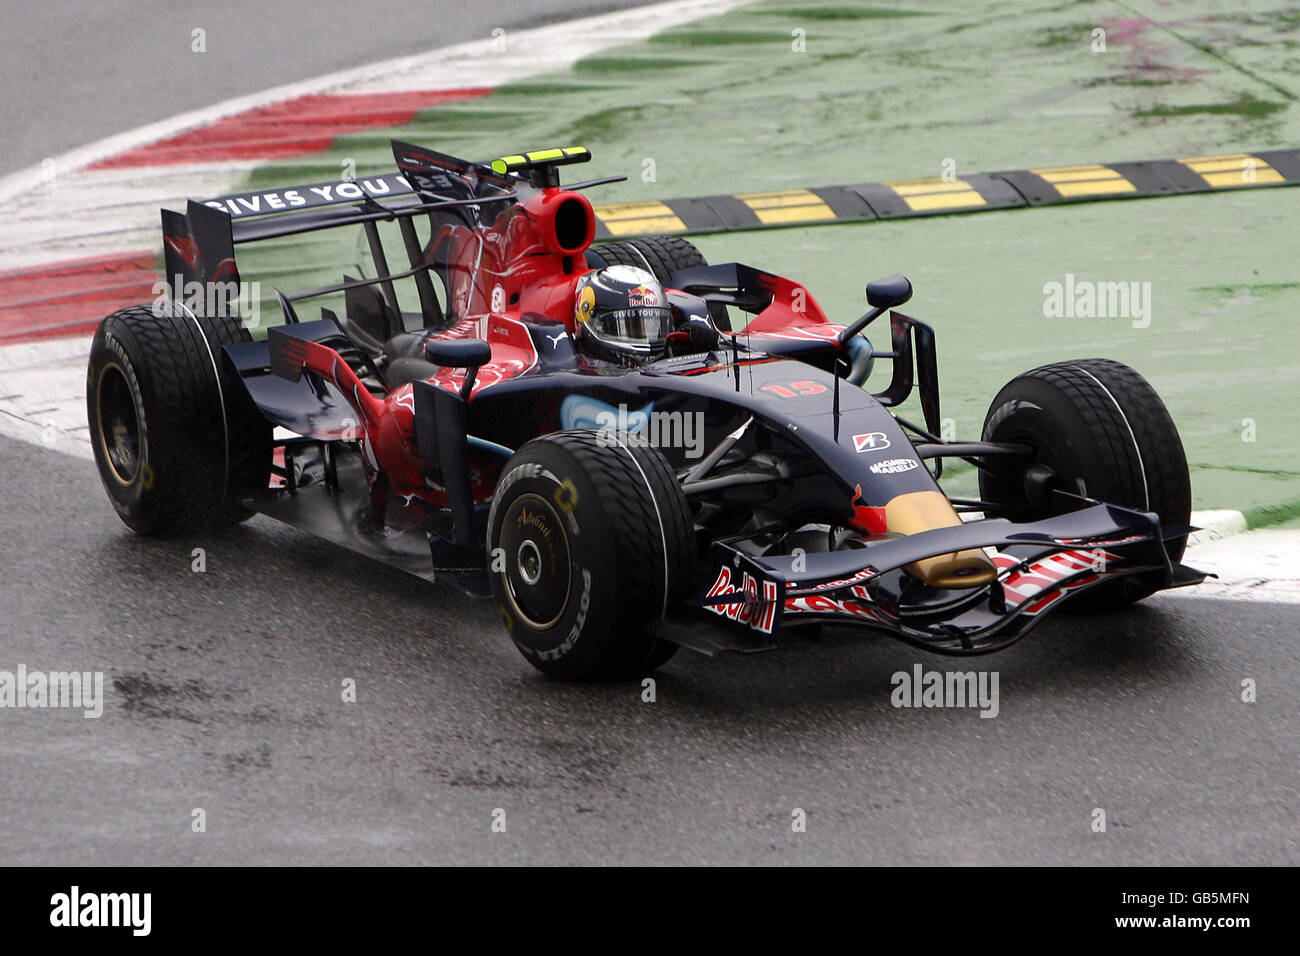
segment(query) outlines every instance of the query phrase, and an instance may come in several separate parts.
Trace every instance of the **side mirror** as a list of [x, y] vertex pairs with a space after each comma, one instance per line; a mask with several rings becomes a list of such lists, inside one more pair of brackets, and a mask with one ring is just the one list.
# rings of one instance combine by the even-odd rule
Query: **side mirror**
[[429, 361], [440, 366], [467, 369], [460, 393], [461, 400], [468, 401], [480, 366], [487, 364], [491, 359], [491, 347], [486, 341], [479, 339], [445, 339], [429, 338], [424, 341], [424, 354]]
[[879, 309], [889, 309], [905, 304], [912, 296], [912, 287], [910, 281], [904, 276], [898, 274], [871, 281], [866, 285], [866, 295], [869, 306]]
[[429, 361], [440, 366], [458, 368], [476, 368], [488, 363], [491, 359], [491, 347], [486, 341], [479, 339], [443, 339], [431, 338], [424, 341], [424, 354]]
[[720, 339], [719, 330], [707, 315], [691, 317], [680, 329], [688, 333], [690, 351], [697, 353], [713, 351], [718, 348]]

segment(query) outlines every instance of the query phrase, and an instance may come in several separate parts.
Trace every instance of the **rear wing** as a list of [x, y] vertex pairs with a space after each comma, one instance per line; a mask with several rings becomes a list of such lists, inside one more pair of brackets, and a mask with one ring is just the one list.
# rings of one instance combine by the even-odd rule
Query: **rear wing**
[[[186, 212], [161, 211], [166, 275], [176, 301], [194, 301], [193, 284], [233, 283], [237, 299], [240, 279], [235, 256], [235, 245], [342, 226], [362, 225], [378, 275], [373, 279], [351, 281], [341, 286], [298, 293], [285, 297], [294, 300], [349, 288], [379, 285], [392, 311], [399, 312], [392, 281], [413, 276], [427, 324], [441, 323], [444, 317], [428, 273], [435, 264], [429, 260], [416, 232], [414, 217], [428, 215], [433, 226], [435, 213], [456, 214], [463, 225], [477, 229], [519, 199], [518, 187], [530, 192], [531, 187], [517, 176], [411, 144], [392, 141], [397, 172], [351, 180], [337, 180], [280, 189], [240, 193], [187, 203]], [[376, 224], [396, 221], [410, 269], [395, 273], [390, 269]], [[285, 319], [296, 321], [290, 310]]]
[[363, 223], [374, 218], [392, 218], [455, 205], [474, 205], [512, 199], [517, 178], [495, 172], [491, 166], [465, 160], [408, 143], [393, 141], [392, 146], [397, 172], [349, 180], [336, 180], [292, 187], [216, 197], [197, 203], [227, 215], [233, 223], [232, 239], [235, 244], [341, 225]]
[[236, 244], [362, 221], [355, 216], [360, 211], [378, 212], [387, 209], [401, 209], [418, 203], [418, 196], [406, 178], [398, 172], [354, 180], [337, 180], [273, 190], [228, 195], [201, 201], [201, 205], [221, 212], [231, 218]]

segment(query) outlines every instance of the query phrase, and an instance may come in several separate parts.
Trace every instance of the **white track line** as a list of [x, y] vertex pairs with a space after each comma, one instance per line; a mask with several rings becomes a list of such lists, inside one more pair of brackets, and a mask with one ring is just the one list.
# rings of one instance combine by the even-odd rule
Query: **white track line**
[[85, 390], [86, 365], [92, 337], [77, 337], [47, 339], [0, 348], [0, 433], [82, 458], [92, 458], [86, 419]]
[[1194, 547], [1246, 532], [1247, 524], [1244, 514], [1237, 510], [1217, 509], [1193, 513], [1191, 523], [1199, 529], [1188, 537], [1188, 547]]
[[206, 164], [177, 164], [165, 166], [76, 171], [31, 191], [13, 196], [0, 214], [0, 258], [6, 271], [40, 266], [52, 263], [161, 248], [160, 209], [164, 207], [184, 210], [186, 199], [233, 192], [252, 170], [267, 163], [263, 159]]
[[1158, 598], [1209, 598], [1287, 603], [1300, 603], [1300, 530], [1265, 528], [1199, 544], [1189, 548], [1184, 560], [1188, 565], [1219, 575], [1197, 586], [1164, 592]]

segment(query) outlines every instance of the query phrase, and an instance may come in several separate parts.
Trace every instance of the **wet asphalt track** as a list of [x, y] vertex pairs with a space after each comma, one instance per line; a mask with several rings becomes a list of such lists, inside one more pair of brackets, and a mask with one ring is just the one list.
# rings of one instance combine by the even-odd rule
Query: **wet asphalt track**
[[[38, 4], [6, 4], [0, 38], [0, 60], [5, 95], [0, 98], [0, 176], [93, 141], [221, 101], [340, 70], [489, 36], [494, 28], [518, 29], [645, 4], [651, 0], [314, 0], [224, 0], [220, 4], [205, 0], [120, 0], [106, 5], [77, 0], [45, 0]], [[192, 52], [194, 29], [205, 30], [205, 53]]]
[[[708, 660], [683, 652], [659, 675], [657, 703], [642, 703], [638, 684], [562, 685], [536, 676], [500, 632], [491, 607], [370, 563], [264, 519], [205, 540], [160, 542], [130, 536], [112, 512], [90, 463], [0, 438], [4, 557], [0, 574], [0, 668], [104, 670], [109, 688], [104, 716], [94, 721], [70, 711], [0, 710], [0, 864], [571, 863], [875, 863], [1224, 864], [1297, 863], [1297, 635], [1300, 606], [1164, 600], [1115, 617], [1057, 617], [1007, 653], [977, 662], [1000, 672], [1001, 714], [984, 720], [973, 711], [900, 710], [889, 706], [890, 675], [917, 662], [945, 666], [893, 642], [838, 634], [763, 657]], [[1259, 703], [1240, 704], [1238, 682], [1249, 675], [1259, 681]], [[1098, 805], [1108, 810], [1108, 833], [1091, 834], [1088, 813]], [[358, 703], [343, 704], [339, 687], [346, 676], [358, 681]], [[808, 810], [808, 832], [791, 833], [792, 808]], [[207, 548], [207, 572], [191, 572], [193, 547]], [[191, 810], [206, 811], [207, 833], [191, 833]], [[490, 832], [495, 808], [506, 810], [506, 833]]]

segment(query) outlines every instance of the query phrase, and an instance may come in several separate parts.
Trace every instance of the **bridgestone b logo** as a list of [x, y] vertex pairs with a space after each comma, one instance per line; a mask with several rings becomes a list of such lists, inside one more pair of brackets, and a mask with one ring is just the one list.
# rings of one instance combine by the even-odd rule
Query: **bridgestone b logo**
[[709, 599], [743, 593], [752, 600], [718, 605], [706, 604], [706, 609], [713, 613], [749, 627], [758, 632], [770, 635], [774, 628], [778, 594], [776, 582], [762, 581], [762, 597], [760, 601], [758, 582], [750, 573], [742, 572], [738, 588], [733, 586], [733, 575], [731, 569], [725, 565], [720, 568], [718, 577], [706, 596]]

